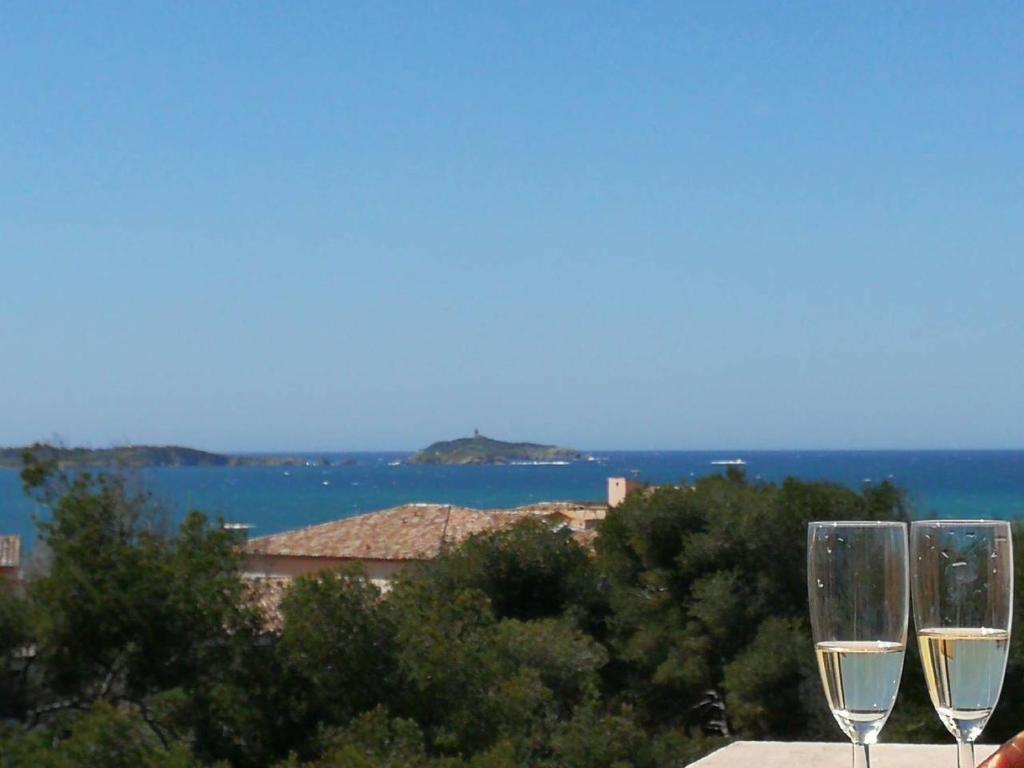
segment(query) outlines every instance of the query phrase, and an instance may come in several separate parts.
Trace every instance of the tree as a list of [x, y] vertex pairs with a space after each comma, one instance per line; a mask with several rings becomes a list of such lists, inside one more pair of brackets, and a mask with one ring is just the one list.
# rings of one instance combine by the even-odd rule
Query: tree
[[492, 745], [503, 719], [519, 717], [518, 703], [501, 697], [503, 678], [502, 662], [490, 641], [495, 619], [487, 597], [479, 591], [465, 590], [453, 594], [435, 590], [429, 582], [412, 579], [398, 582], [386, 602], [395, 622], [397, 647], [396, 666], [399, 681], [400, 701], [396, 712], [415, 720], [423, 728], [430, 748], [441, 754], [470, 753]]
[[598, 588], [597, 574], [590, 556], [571, 536], [567, 529], [554, 530], [542, 520], [526, 519], [508, 529], [474, 535], [459, 547], [445, 552], [425, 568], [421, 578], [429, 579], [437, 589], [453, 593], [466, 589], [475, 589], [486, 595], [496, 617], [526, 620], [555, 617], [568, 613], [584, 624], [591, 624], [605, 611]]
[[[611, 606], [609, 644], [614, 654], [607, 682], [614, 695], [637, 706], [640, 719], [650, 727], [702, 728], [706, 733], [737, 731], [753, 737], [800, 735], [803, 723], [816, 721], [822, 707], [822, 696], [809, 700], [797, 693], [813, 667], [806, 611], [805, 551], [806, 525], [811, 519], [901, 519], [907, 514], [901, 493], [888, 482], [858, 493], [836, 485], [786, 480], [781, 486], [748, 482], [741, 471], [701, 479], [691, 488], [661, 488], [630, 496], [624, 504], [610, 512], [597, 542], [598, 564], [607, 577]], [[776, 707], [770, 699], [788, 702]]]
[[522, 621], [515, 619], [497, 620], [486, 595], [478, 590], [442, 591], [428, 575], [417, 574], [399, 581], [385, 603], [393, 613], [396, 633], [398, 687], [392, 711], [417, 722], [424, 731], [428, 753], [440, 757], [488, 753], [493, 761], [510, 749], [520, 765], [531, 765], [551, 754], [551, 737], [558, 723], [598, 689], [598, 671], [608, 658], [604, 649], [566, 617]]
[[726, 692], [726, 702], [733, 727], [747, 738], [799, 739], [807, 733], [807, 723], [796, 714], [808, 711], [803, 700], [805, 690], [801, 684], [804, 679], [817, 676], [815, 661], [808, 644], [806, 623], [795, 619], [769, 618], [762, 622], [753, 641], [724, 668], [723, 687]]
[[[385, 709], [379, 708], [365, 713], [343, 728], [331, 731], [323, 735], [322, 757], [306, 765], [310, 768], [428, 768], [433, 762], [426, 753], [423, 734], [414, 721], [391, 717]], [[294, 757], [284, 768], [298, 764]], [[452, 761], [461, 766], [461, 761]]]
[[394, 698], [395, 631], [390, 614], [383, 605], [380, 591], [360, 571], [344, 571], [299, 579], [286, 594], [280, 608], [285, 619], [283, 633], [277, 646], [277, 653], [283, 673], [300, 694], [289, 702], [291, 714], [305, 734], [314, 735], [318, 726], [344, 725], [356, 716]]
[[35, 617], [30, 603], [16, 593], [10, 585], [0, 582], [0, 721], [24, 717], [28, 706], [27, 689], [28, 658]]
[[36, 768], [149, 768], [189, 768], [194, 765], [194, 760], [186, 744], [178, 742], [166, 744], [161, 742], [138, 714], [118, 709], [106, 703], [97, 702], [73, 719], [63, 716], [42, 729], [31, 731], [21, 728], [0, 729], [0, 767], [29, 766]]
[[26, 488], [48, 509], [49, 515], [38, 521], [41, 542], [50, 552], [50, 571], [29, 584], [29, 600], [38, 619], [33, 625], [37, 675], [36, 706], [29, 714], [30, 723], [65, 710], [79, 710], [97, 702], [134, 707], [163, 743], [172, 740], [176, 726], [190, 728], [189, 718], [169, 717], [160, 722], [153, 715], [152, 697], [212, 677], [231, 660], [230, 646], [235, 639], [254, 632], [256, 614], [246, 606], [235, 537], [197, 512], [189, 514], [176, 533], [168, 532], [150, 496], [131, 491], [126, 480], [119, 476], [81, 472], [71, 476], [56, 471], [52, 463], [38, 462], [29, 457], [22, 475]]

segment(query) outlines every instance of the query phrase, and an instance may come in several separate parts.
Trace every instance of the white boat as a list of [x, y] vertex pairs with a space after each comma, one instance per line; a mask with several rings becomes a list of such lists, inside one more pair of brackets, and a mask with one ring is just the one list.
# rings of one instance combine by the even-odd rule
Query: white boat
[[738, 465], [744, 465], [747, 463], [742, 459], [737, 457], [736, 459], [718, 460], [711, 461], [710, 464], [715, 465], [725, 465], [729, 466]]
[[400, 461], [392, 461], [387, 463], [387, 466], [400, 466], [402, 462]]

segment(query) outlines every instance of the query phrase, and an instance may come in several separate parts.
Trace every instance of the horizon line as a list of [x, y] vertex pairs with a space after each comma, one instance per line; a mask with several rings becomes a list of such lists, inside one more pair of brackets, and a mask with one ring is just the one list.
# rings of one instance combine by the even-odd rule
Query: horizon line
[[[1024, 446], [1013, 447], [1001, 446], [973, 446], [911, 447], [874, 446], [836, 447], [799, 446], [793, 447], [646, 447], [638, 448], [612, 447], [569, 449], [582, 453], [595, 454], [604, 452], [625, 453], [654, 453], [663, 452], [686, 453], [717, 453], [848, 452], [1024, 452]], [[181, 448], [225, 455], [263, 455], [340, 453], [417, 453], [421, 448], [315, 448], [231, 449], [205, 448], [173, 442], [114, 442], [102, 446], [64, 443], [39, 440], [31, 443], [0, 445], [0, 450], [26, 449], [38, 444], [65, 449], [102, 450], [136, 447], [161, 448]]]

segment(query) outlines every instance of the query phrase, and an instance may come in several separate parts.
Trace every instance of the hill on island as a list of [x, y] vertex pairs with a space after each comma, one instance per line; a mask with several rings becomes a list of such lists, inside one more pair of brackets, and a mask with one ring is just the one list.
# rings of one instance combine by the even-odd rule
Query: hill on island
[[21, 468], [23, 451], [30, 450], [38, 459], [53, 460], [66, 467], [113, 467], [136, 468], [159, 466], [226, 466], [233, 463], [232, 457], [179, 446], [128, 446], [99, 449], [79, 447], [61, 447], [42, 444], [27, 447], [11, 448], [0, 448], [0, 467]]
[[506, 464], [520, 462], [561, 461], [570, 461], [582, 459], [581, 454], [576, 450], [549, 445], [521, 442], [506, 442], [479, 435], [471, 437], [436, 442], [407, 459], [405, 463], [418, 464], [440, 464], [461, 465]]

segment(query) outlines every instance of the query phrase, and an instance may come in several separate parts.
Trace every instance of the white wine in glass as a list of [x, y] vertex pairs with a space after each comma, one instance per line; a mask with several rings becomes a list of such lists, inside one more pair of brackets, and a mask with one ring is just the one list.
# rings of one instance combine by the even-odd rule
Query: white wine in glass
[[813, 636], [824, 692], [833, 716], [854, 745], [854, 768], [869, 767], [869, 746], [875, 743], [893, 707], [900, 682], [906, 646], [909, 604], [907, 527], [903, 522], [810, 522], [808, 529], [808, 595]]
[[1009, 523], [1002, 521], [964, 520], [937, 520], [913, 522], [911, 533], [912, 577], [915, 623], [924, 673], [931, 700], [941, 721], [957, 740], [959, 768], [974, 768], [973, 746], [999, 701], [1009, 648], [1013, 581], [1012, 542]]

